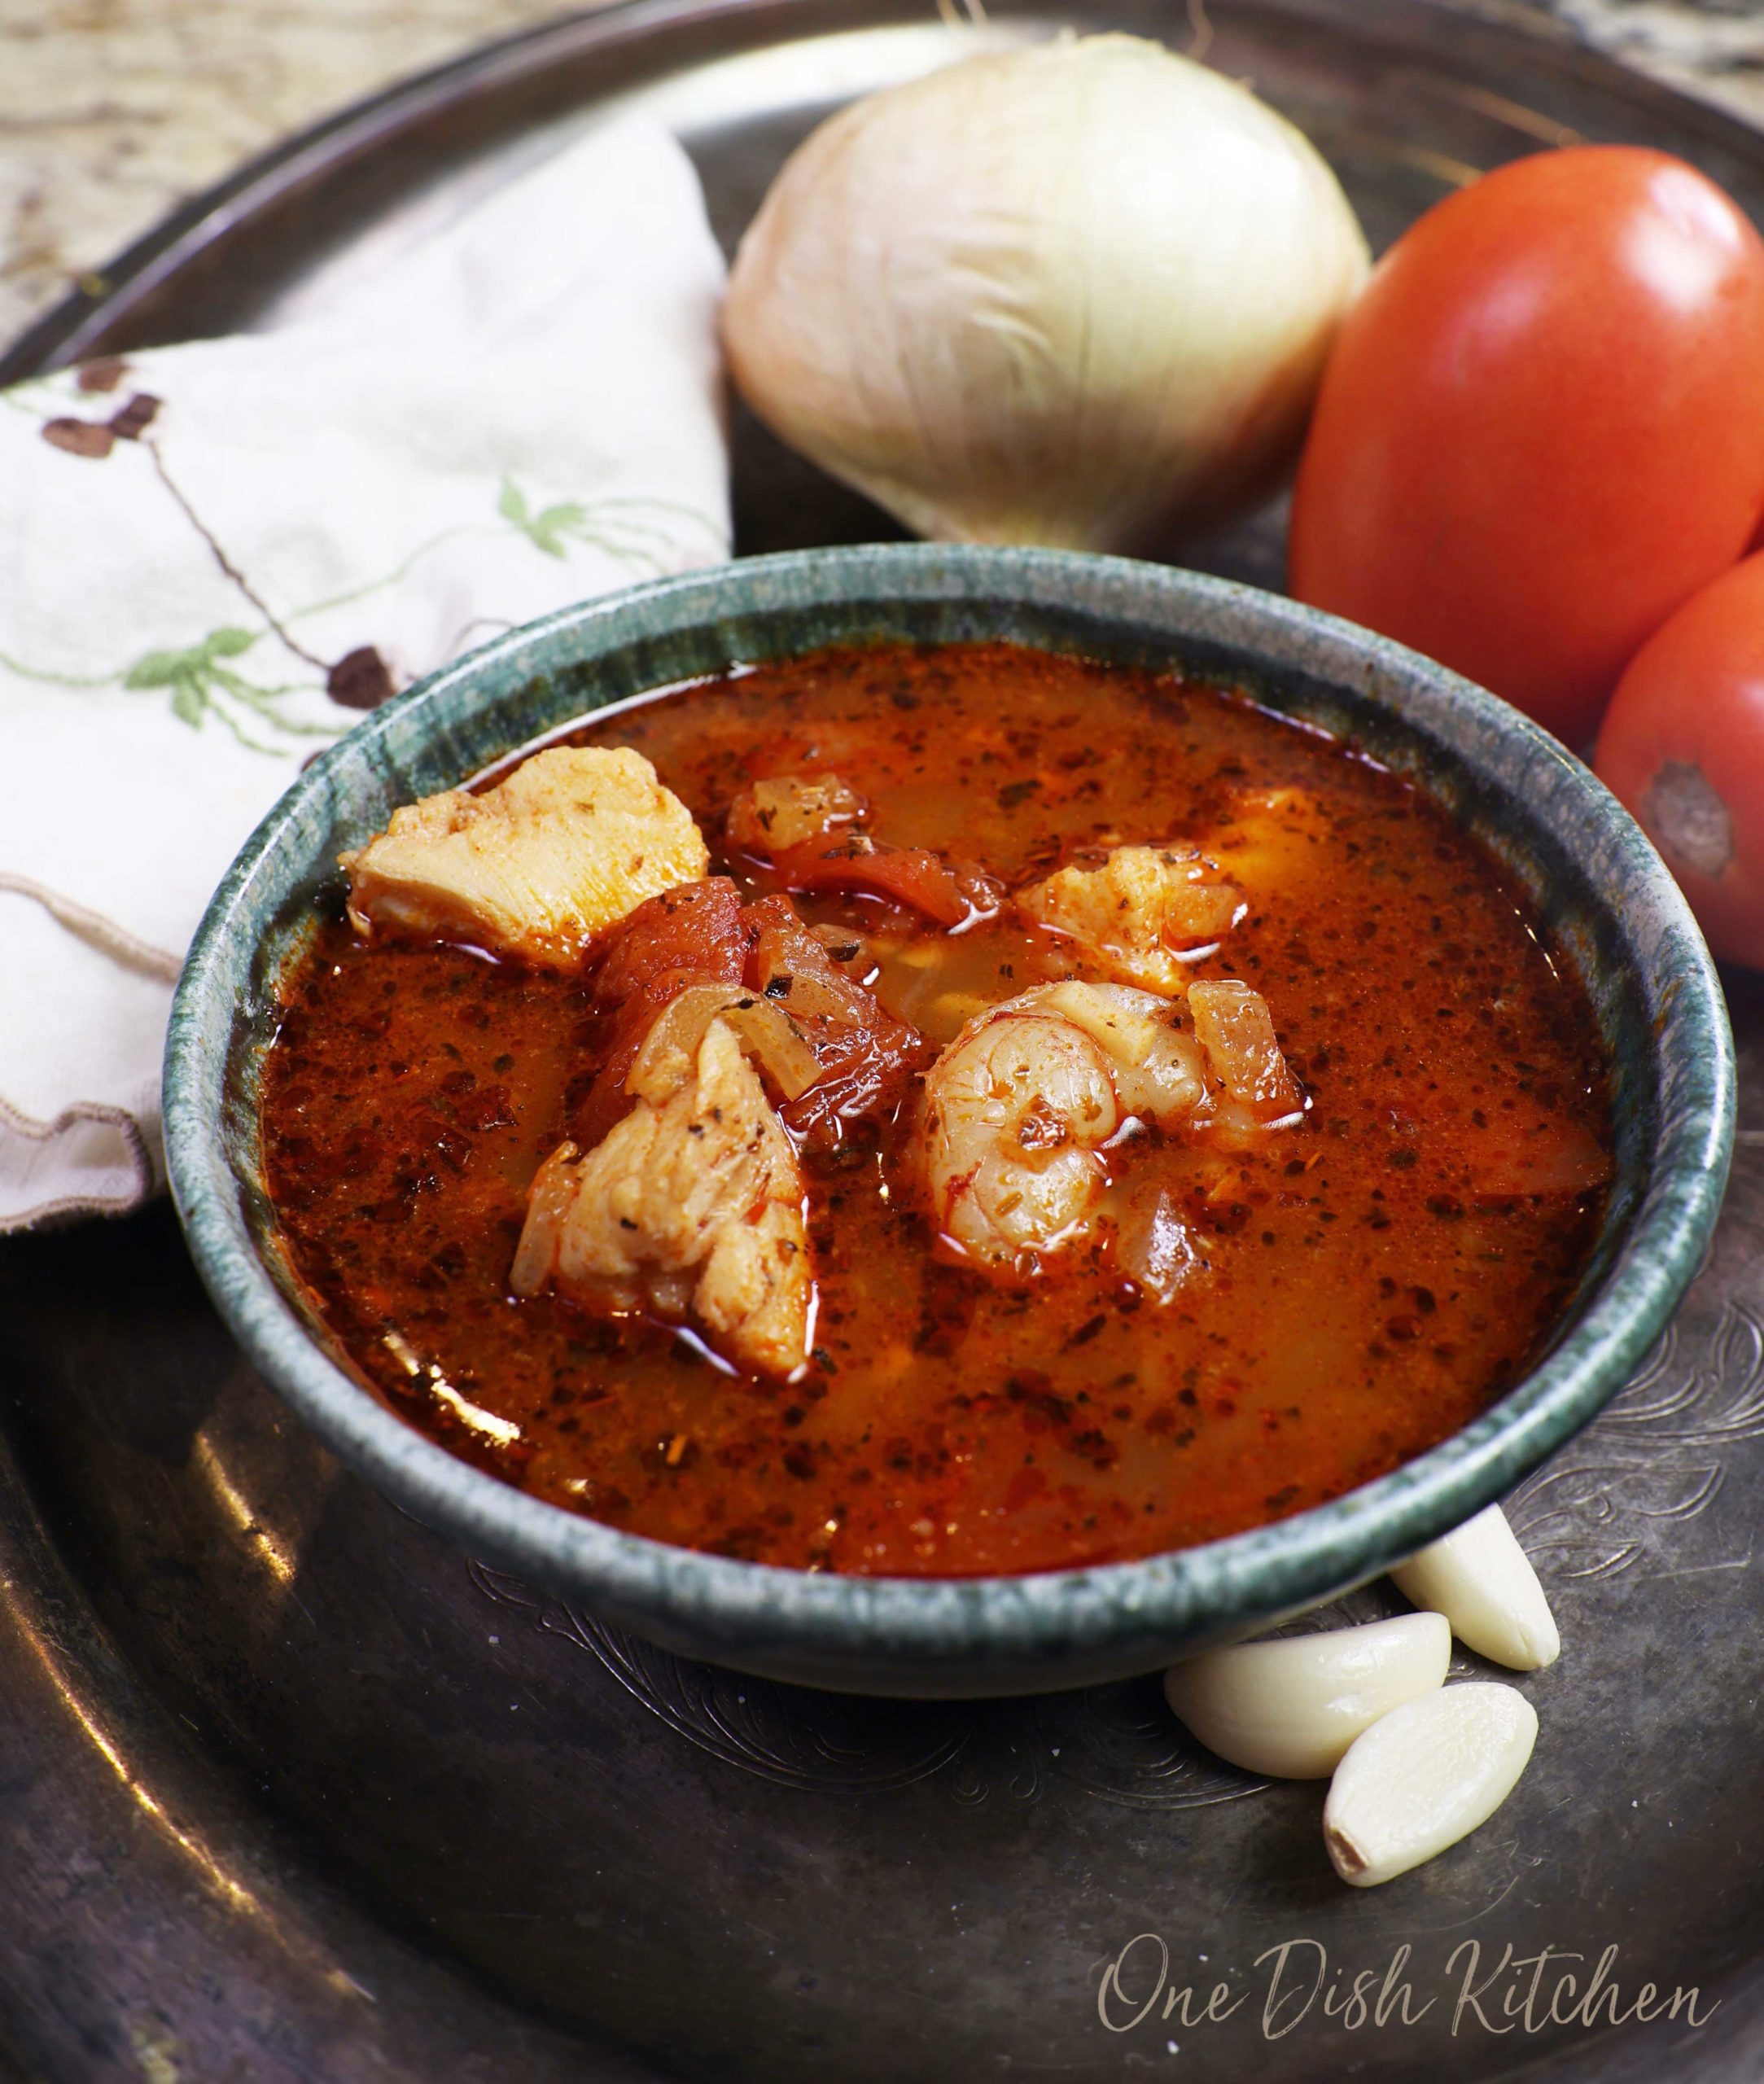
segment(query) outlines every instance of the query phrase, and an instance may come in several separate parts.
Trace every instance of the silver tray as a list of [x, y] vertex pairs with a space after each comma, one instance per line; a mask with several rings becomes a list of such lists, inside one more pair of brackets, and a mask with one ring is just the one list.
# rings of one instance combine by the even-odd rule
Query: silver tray
[[[1534, 1765], [1499, 1819], [1445, 1859], [1373, 1894], [1340, 1889], [1322, 1857], [1315, 1788], [1256, 1785], [1188, 1749], [1149, 1683], [989, 1705], [837, 1700], [684, 1664], [466, 1560], [331, 1463], [243, 1365], [196, 1285], [168, 1211], [0, 1246], [0, 2077], [180, 2084], [703, 2078], [774, 2084], [990, 2078], [1409, 2079], [1754, 2084], [1764, 2069], [1764, 982], [1732, 979], [1742, 1076], [1740, 1156], [1712, 1259], [1649, 1366], [1600, 1421], [1525, 1484], [1512, 1508], [1550, 1586], [1568, 1649], [1530, 1688], [1544, 1727]], [[914, 0], [642, 0], [496, 46], [342, 116], [186, 210], [11, 349], [0, 376], [322, 306], [338, 282], [616, 98], [659, 111], [696, 157], [723, 237], [737, 234], [784, 151], [838, 99], [933, 63], [950, 35]], [[1563, 43], [1406, 0], [1211, 0], [1212, 59], [1290, 111], [1328, 151], [1379, 243], [1469, 171], [1569, 137], [1657, 143], [1698, 162], [1764, 217], [1764, 138]], [[750, 551], [893, 532], [742, 420], [735, 442], [740, 546]], [[1278, 584], [1279, 514], [1205, 548], [1212, 567]], [[1081, 20], [1190, 41], [1184, 0], [1123, 0]], [[992, 41], [1046, 34], [1053, 12], [995, 3]]]

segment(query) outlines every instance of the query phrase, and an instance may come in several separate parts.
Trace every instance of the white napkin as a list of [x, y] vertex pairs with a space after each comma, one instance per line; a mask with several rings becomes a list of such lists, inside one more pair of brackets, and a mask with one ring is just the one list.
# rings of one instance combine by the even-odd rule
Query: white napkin
[[308, 759], [386, 694], [509, 626], [582, 598], [729, 554], [727, 466], [715, 322], [724, 274], [690, 163], [664, 131], [629, 120], [594, 132], [485, 199], [316, 319], [267, 334], [157, 350], [26, 383], [0, 399], [0, 1231], [59, 1215], [136, 1206], [161, 1179], [158, 1078], [172, 984], [207, 899], [245, 837]]

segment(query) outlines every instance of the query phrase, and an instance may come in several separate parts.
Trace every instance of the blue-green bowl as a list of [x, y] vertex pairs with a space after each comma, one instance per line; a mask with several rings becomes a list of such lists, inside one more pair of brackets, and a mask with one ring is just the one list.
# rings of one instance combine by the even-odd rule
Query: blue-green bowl
[[[1720, 987], [1699, 932], [1666, 869], [1622, 808], [1557, 742], [1504, 704], [1430, 662], [1339, 620], [1250, 589], [1152, 564], [1048, 552], [907, 545], [811, 552], [740, 563], [565, 610], [489, 645], [386, 705], [325, 754], [274, 808], [236, 860], [203, 920], [173, 1009], [164, 1090], [170, 1182], [195, 1259], [223, 1316], [262, 1373], [337, 1454], [413, 1514], [471, 1551], [578, 1599], [597, 1614], [684, 1653], [791, 1680], [879, 1693], [969, 1697], [1073, 1686], [1148, 1670], [1360, 1583], [1493, 1500], [1600, 1410], [1633, 1371], [1687, 1285], [1714, 1224], [1731, 1151], [1733, 1051]], [[277, 1015], [277, 981], [311, 932], [317, 900], [337, 889], [336, 858], [413, 798], [451, 786], [566, 720], [649, 690], [834, 643], [991, 639], [1208, 674], [1353, 738], [1382, 762], [1412, 776], [1498, 852], [1561, 941], [1589, 989], [1614, 1067], [1617, 1177], [1595, 1260], [1551, 1348], [1518, 1386], [1462, 1431], [1396, 1472], [1328, 1504], [1251, 1533], [1144, 1561], [1049, 1574], [948, 1581], [841, 1578], [728, 1561], [624, 1534], [541, 1502], [455, 1458], [409, 1427], [344, 1367], [292, 1279], [260, 1174], [258, 1077]]]

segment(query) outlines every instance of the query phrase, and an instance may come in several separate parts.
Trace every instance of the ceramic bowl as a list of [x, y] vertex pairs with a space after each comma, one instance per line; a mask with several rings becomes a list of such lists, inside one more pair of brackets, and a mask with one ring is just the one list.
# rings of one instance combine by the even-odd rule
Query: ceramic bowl
[[[974, 1697], [1075, 1686], [1143, 1670], [1327, 1598], [1371, 1576], [1498, 1497], [1599, 1410], [1634, 1371], [1691, 1279], [1717, 1217], [1732, 1141], [1733, 1053], [1720, 986], [1695, 924], [1665, 868], [1626, 813], [1558, 742], [1495, 698], [1412, 652], [1280, 598], [1167, 567], [1057, 553], [909, 545], [809, 552], [742, 562], [567, 609], [492, 643], [389, 703], [327, 751], [281, 800], [244, 848], [207, 912], [176, 996], [164, 1078], [170, 1182], [195, 1261], [220, 1310], [256, 1367], [333, 1450], [395, 1501], [472, 1553], [522, 1574], [679, 1653], [790, 1680], [876, 1693]], [[620, 1532], [535, 1500], [464, 1463], [410, 1429], [341, 1364], [291, 1279], [260, 1178], [258, 1078], [277, 1013], [277, 981], [339, 887], [335, 859], [414, 798], [451, 786], [568, 720], [646, 690], [831, 643], [987, 639], [1197, 671], [1346, 735], [1425, 789], [1491, 845], [1532, 898], [1586, 982], [1613, 1059], [1618, 1176], [1595, 1259], [1550, 1348], [1521, 1383], [1469, 1426], [1397, 1471], [1332, 1502], [1253, 1532], [1144, 1561], [1031, 1576], [939, 1581], [838, 1578], [719, 1559]]]

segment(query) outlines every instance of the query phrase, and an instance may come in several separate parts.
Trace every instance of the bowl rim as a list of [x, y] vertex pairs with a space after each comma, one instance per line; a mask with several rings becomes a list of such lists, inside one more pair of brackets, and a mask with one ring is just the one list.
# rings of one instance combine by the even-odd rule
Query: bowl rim
[[[784, 552], [650, 582], [562, 609], [497, 638], [413, 685], [335, 742], [280, 798], [241, 850], [204, 913], [174, 996], [164, 1074], [167, 1168], [177, 1210], [199, 1274], [244, 1353], [333, 1451], [414, 1515], [475, 1552], [569, 1592], [666, 1646], [755, 1670], [781, 1669], [866, 1691], [952, 1691], [912, 1680], [935, 1666], [961, 1691], [1011, 1692], [1013, 1663], [1035, 1666], [1014, 1690], [1047, 1685], [1049, 1669], [1070, 1663], [1072, 1683], [1153, 1666], [1147, 1644], [1164, 1638], [1163, 1660], [1360, 1583], [1497, 1498], [1594, 1415], [1630, 1376], [1695, 1272], [1720, 1206], [1734, 1136], [1735, 1063], [1722, 991], [1701, 935], [1668, 869], [1626, 811], [1558, 742], [1490, 694], [1402, 646], [1279, 594], [1173, 567], [1063, 551], [906, 543]], [[1164, 624], [1174, 650], [1184, 620], [1248, 626], [1223, 641], [1253, 672], [1258, 659], [1379, 703], [1405, 722], [1404, 695], [1485, 746], [1517, 744], [1609, 843], [1605, 882], [1620, 875], [1624, 904], [1610, 908], [1630, 942], [1644, 917], [1654, 931], [1652, 1070], [1674, 1070], [1682, 1091], [1657, 1126], [1643, 1197], [1610, 1265], [1563, 1338], [1486, 1412], [1421, 1456], [1338, 1498], [1246, 1532], [1147, 1558], [1023, 1574], [949, 1578], [838, 1575], [716, 1556], [618, 1530], [533, 1497], [433, 1443], [322, 1352], [253, 1246], [221, 1134], [225, 1055], [205, 1038], [217, 996], [229, 1020], [274, 906], [252, 918], [285, 836], [342, 773], [419, 710], [469, 711], [490, 698], [497, 675], [609, 655], [644, 639], [746, 613], [908, 600], [1060, 608]], [[960, 1685], [964, 1666], [987, 1683]]]

